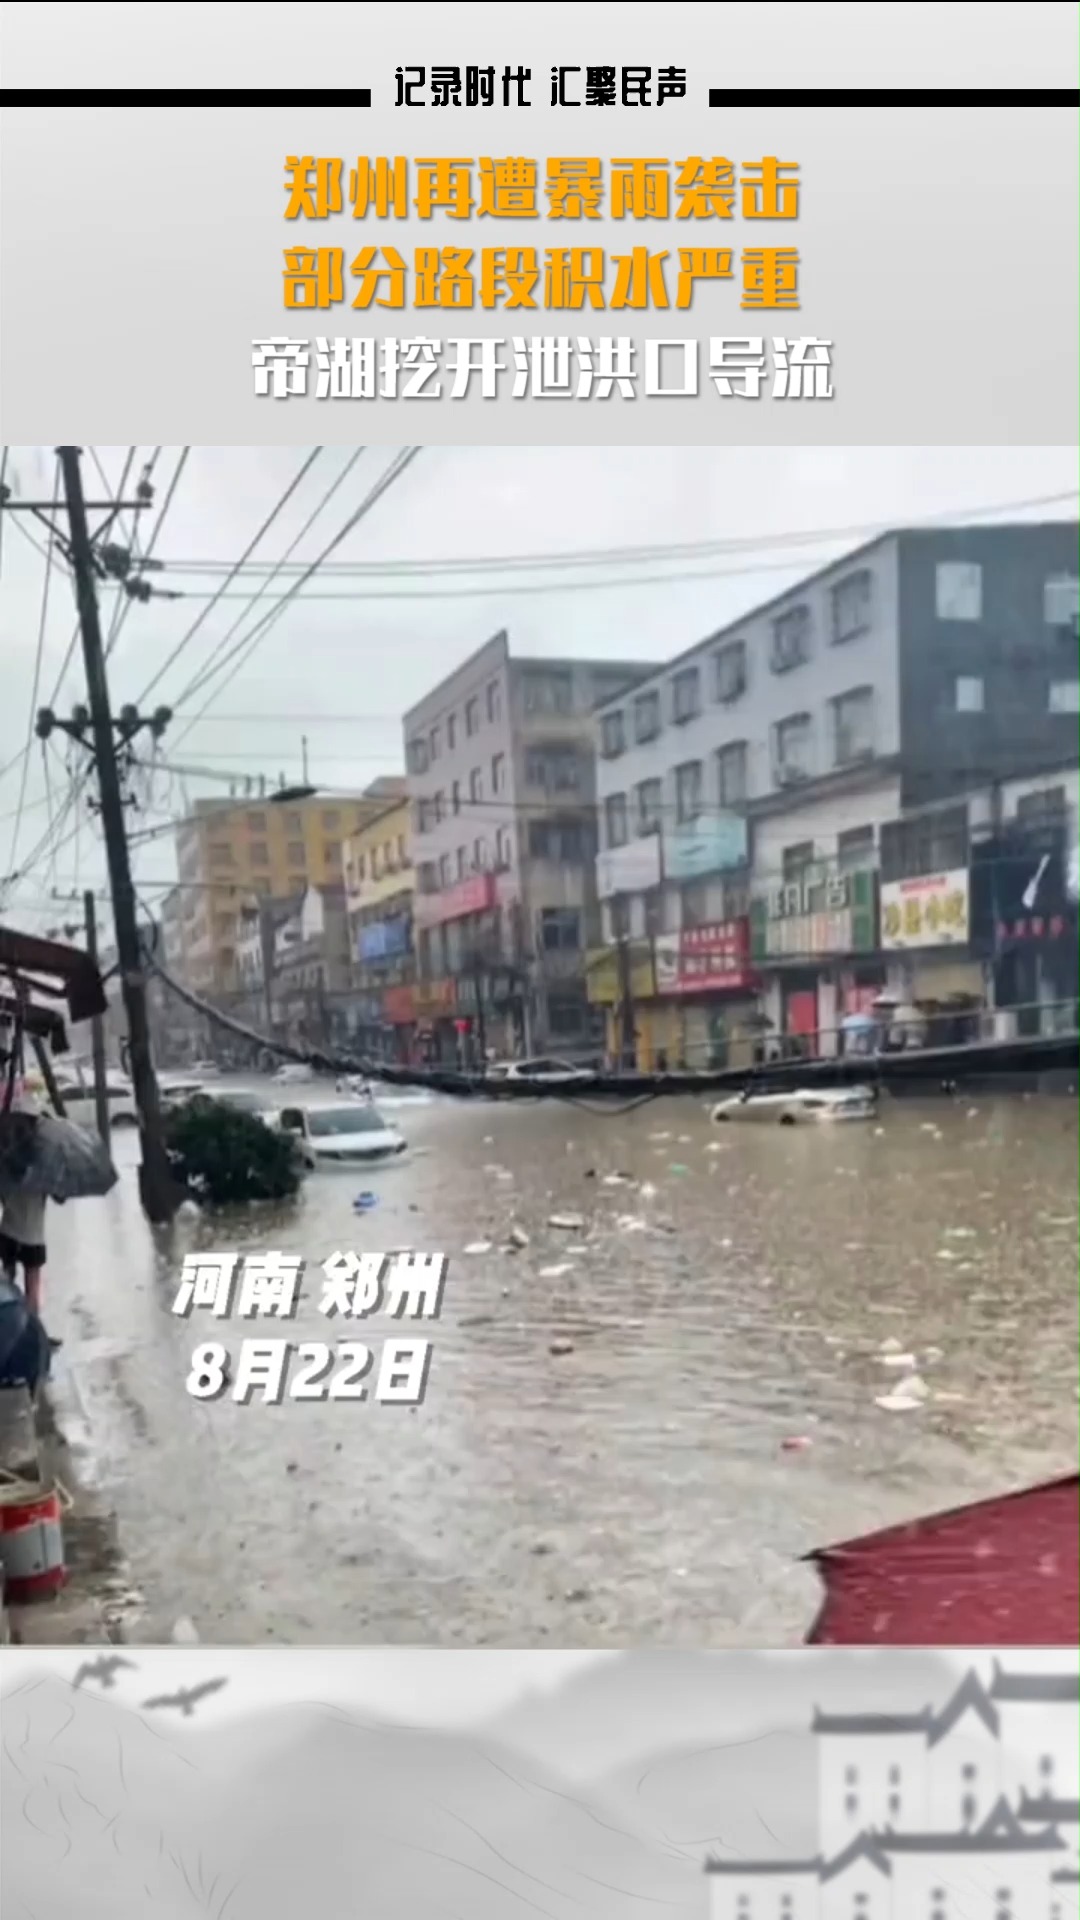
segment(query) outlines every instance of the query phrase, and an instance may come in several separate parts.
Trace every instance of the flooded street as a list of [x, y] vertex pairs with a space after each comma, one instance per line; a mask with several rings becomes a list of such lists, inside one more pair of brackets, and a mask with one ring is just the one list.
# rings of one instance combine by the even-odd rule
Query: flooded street
[[[56, 1209], [50, 1221], [49, 1314], [64, 1343], [61, 1386], [85, 1417], [93, 1459], [156, 1627], [189, 1614], [204, 1641], [599, 1647], [639, 1643], [728, 1646], [796, 1644], [811, 1624], [818, 1582], [797, 1560], [811, 1548], [925, 1511], [1073, 1469], [1077, 1445], [1077, 1111], [1070, 1099], [964, 1099], [887, 1103], [879, 1125], [713, 1128], [699, 1101], [671, 1098], [613, 1118], [551, 1102], [510, 1106], [386, 1103], [416, 1153], [395, 1168], [316, 1174], [289, 1208], [179, 1224], [155, 1246], [137, 1207], [131, 1134], [117, 1136], [123, 1181], [109, 1198]], [[451, 1261], [426, 1401], [420, 1410], [354, 1403], [204, 1404], [185, 1394], [191, 1348], [219, 1336], [236, 1348], [244, 1331], [326, 1339], [317, 1267], [332, 1251], [406, 1246], [446, 1251]], [[171, 1313], [183, 1253], [195, 1247], [299, 1250], [314, 1270], [298, 1322], [224, 1326], [203, 1311], [187, 1322]], [[919, 1410], [887, 1412], [874, 1403], [897, 1383], [880, 1354], [888, 1340], [915, 1356], [931, 1395]], [[583, 1229], [550, 1228], [551, 1213], [583, 1214]], [[530, 1236], [521, 1252], [503, 1251], [513, 1225]], [[359, 1189], [378, 1193], [374, 1212], [353, 1211]]]

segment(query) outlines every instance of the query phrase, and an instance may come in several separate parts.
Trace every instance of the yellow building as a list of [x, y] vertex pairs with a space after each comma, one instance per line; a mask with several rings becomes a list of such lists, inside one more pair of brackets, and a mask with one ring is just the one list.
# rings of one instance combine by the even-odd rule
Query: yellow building
[[406, 800], [396, 798], [356, 830], [344, 844], [345, 889], [356, 994], [357, 1029], [364, 1047], [390, 1056], [402, 1052], [404, 1039], [414, 1022], [412, 925], [415, 882], [411, 856], [410, 807]]
[[241, 909], [255, 900], [282, 900], [300, 897], [308, 887], [345, 888], [345, 840], [376, 813], [385, 811], [389, 799], [404, 791], [404, 780], [395, 776], [373, 782], [362, 794], [318, 793], [307, 799], [279, 802], [269, 797], [197, 801], [191, 815], [176, 830], [178, 882], [182, 903], [182, 952], [184, 977], [195, 992], [229, 992], [235, 986], [235, 959]]

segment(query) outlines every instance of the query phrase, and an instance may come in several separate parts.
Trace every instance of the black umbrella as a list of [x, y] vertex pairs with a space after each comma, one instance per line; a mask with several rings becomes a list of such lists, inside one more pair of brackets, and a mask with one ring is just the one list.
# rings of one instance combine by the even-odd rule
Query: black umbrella
[[60, 1200], [106, 1195], [119, 1180], [107, 1148], [99, 1136], [69, 1121], [45, 1114], [36, 1115], [15, 1111], [0, 1116], [0, 1197], [18, 1194]]

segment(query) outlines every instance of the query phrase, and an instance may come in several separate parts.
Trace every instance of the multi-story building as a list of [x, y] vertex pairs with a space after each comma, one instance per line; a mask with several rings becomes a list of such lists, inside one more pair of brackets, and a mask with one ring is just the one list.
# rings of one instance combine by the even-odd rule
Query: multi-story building
[[512, 657], [507, 635], [500, 632], [405, 715], [405, 733], [415, 872], [416, 1017], [441, 1053], [522, 1051], [588, 1052], [598, 1041], [585, 987], [586, 950], [596, 941], [595, 824], [596, 794], [592, 714], [597, 703], [631, 688], [650, 668], [608, 660], [543, 660]]
[[[1046, 788], [1046, 771], [1077, 761], [1078, 667], [1077, 525], [1055, 523], [888, 533], [696, 645], [596, 715], [601, 842], [597, 865], [606, 943], [625, 941], [653, 965], [653, 994], [636, 1006], [639, 1057], [645, 1065], [662, 1053], [698, 1066], [730, 1058], [732, 1039], [765, 1025], [831, 1051], [843, 1018], [884, 991], [977, 999], [996, 967], [998, 936], [968, 898], [975, 842], [993, 839], [1012, 785]], [[912, 968], [913, 937], [896, 944], [896, 886], [916, 880], [935, 904], [921, 917], [920, 965]], [[901, 927], [916, 925], [910, 892], [900, 906]], [[1069, 918], [1048, 908], [1036, 925]], [[1032, 987], [1032, 965], [1011, 971]], [[1075, 941], [1075, 905], [1070, 930], [1052, 937]], [[1056, 843], [1049, 864], [1068, 865]]]
[[183, 909], [183, 962], [185, 982], [197, 993], [231, 994], [236, 988], [236, 956], [241, 910], [255, 900], [300, 898], [309, 887], [342, 887], [344, 839], [386, 800], [385, 783], [376, 780], [363, 794], [318, 793], [308, 798], [279, 800], [268, 796], [197, 801], [190, 815], [176, 827], [176, 850]]
[[410, 847], [410, 803], [404, 797], [391, 801], [345, 842], [344, 862], [345, 883], [353, 977], [351, 1024], [354, 1041], [367, 1055], [408, 1060], [415, 1028], [413, 932], [414, 877]]
[[272, 938], [270, 1001], [273, 1029], [294, 1043], [328, 1044], [348, 1037], [351, 982], [348, 927], [344, 887], [309, 887], [293, 912], [275, 927]]

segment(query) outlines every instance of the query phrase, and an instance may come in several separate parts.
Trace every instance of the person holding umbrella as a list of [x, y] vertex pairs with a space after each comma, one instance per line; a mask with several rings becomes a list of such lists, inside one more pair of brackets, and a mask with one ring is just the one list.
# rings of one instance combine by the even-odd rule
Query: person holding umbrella
[[17, 1192], [4, 1195], [0, 1223], [0, 1265], [7, 1280], [15, 1283], [19, 1267], [23, 1270], [26, 1303], [31, 1314], [41, 1319], [43, 1274], [47, 1256], [44, 1234], [46, 1199], [36, 1194]]

